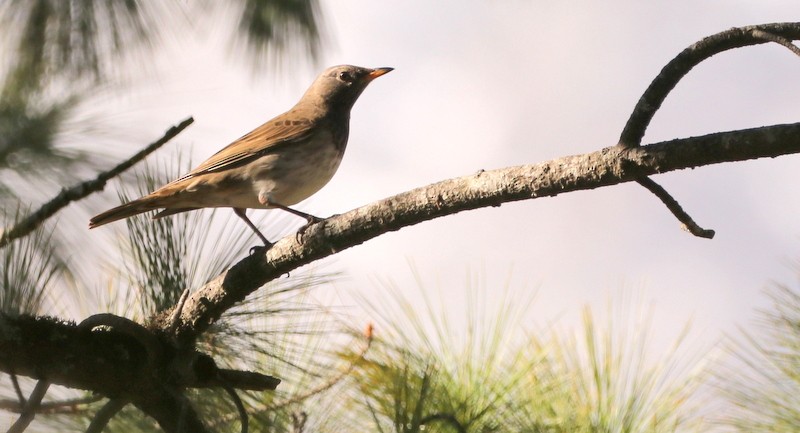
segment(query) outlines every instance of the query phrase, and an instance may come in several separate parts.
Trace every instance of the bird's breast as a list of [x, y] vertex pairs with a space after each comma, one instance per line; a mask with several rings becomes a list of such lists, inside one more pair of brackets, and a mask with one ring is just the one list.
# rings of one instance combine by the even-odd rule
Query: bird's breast
[[347, 137], [327, 129], [323, 129], [305, 140], [279, 148], [276, 152], [267, 154], [250, 164], [248, 171], [256, 194], [263, 193], [272, 201], [287, 206], [291, 206], [313, 195], [329, 182], [340, 165], [346, 144]]

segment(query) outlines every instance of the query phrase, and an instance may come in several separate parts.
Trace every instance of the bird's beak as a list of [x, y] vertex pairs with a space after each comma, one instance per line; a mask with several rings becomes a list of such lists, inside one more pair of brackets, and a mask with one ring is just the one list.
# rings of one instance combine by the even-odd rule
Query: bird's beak
[[393, 70], [395, 68], [387, 67], [382, 67], [380, 68], [376, 68], [366, 75], [365, 79], [366, 77], [367, 82], [369, 82], [380, 76], [381, 76]]

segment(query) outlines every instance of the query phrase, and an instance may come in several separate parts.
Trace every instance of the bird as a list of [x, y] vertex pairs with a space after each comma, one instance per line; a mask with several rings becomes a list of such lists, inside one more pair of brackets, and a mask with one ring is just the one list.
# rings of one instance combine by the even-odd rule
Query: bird
[[300, 229], [300, 235], [308, 227], [322, 219], [289, 207], [313, 195], [331, 180], [342, 160], [348, 140], [350, 112], [356, 101], [370, 82], [394, 69], [389, 67], [369, 68], [347, 65], [338, 65], [326, 69], [318, 76], [296, 104], [286, 112], [275, 117], [220, 150], [188, 173], [144, 196], [101, 213], [90, 219], [90, 229], [146, 212], [161, 209], [152, 219], [204, 208], [228, 207], [252, 229], [268, 249], [272, 244], [246, 215], [246, 209], [279, 209], [306, 219], [307, 224]]

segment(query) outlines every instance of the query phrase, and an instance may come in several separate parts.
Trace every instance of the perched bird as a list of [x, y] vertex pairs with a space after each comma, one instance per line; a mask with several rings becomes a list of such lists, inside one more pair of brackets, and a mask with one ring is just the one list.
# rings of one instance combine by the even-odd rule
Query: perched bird
[[102, 213], [92, 218], [89, 224], [89, 229], [152, 210], [163, 209], [154, 219], [187, 211], [211, 207], [230, 207], [261, 239], [267, 247], [272, 245], [245, 214], [247, 208], [277, 208], [304, 218], [309, 222], [304, 228], [321, 219], [288, 207], [306, 199], [327, 184], [340, 165], [348, 140], [350, 111], [358, 97], [372, 80], [393, 70], [389, 68], [372, 69], [347, 65], [330, 67], [318, 76], [296, 105], [288, 111], [272, 119], [225, 147], [187, 174], [145, 196]]

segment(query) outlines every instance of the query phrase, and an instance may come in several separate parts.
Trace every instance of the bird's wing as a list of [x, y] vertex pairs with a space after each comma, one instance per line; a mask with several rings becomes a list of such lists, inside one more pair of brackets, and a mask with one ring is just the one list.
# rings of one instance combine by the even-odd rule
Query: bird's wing
[[240, 166], [260, 157], [267, 153], [275, 151], [278, 147], [300, 141], [311, 135], [313, 131], [312, 121], [306, 118], [289, 117], [287, 112], [267, 122], [233, 142], [215, 154], [188, 173], [175, 180], [171, 184], [204, 174], [222, 171]]

